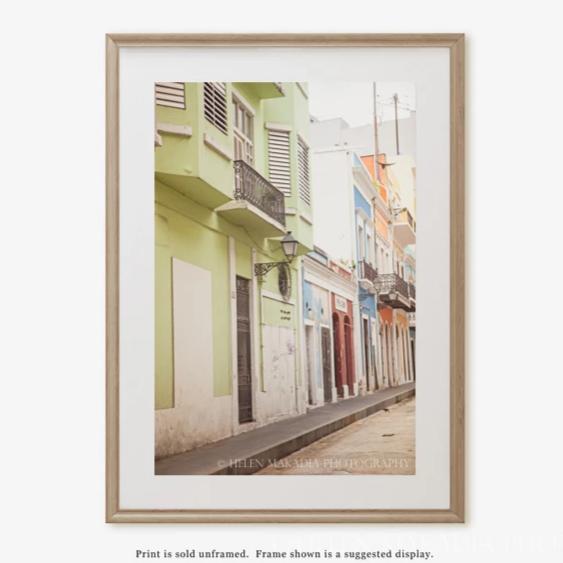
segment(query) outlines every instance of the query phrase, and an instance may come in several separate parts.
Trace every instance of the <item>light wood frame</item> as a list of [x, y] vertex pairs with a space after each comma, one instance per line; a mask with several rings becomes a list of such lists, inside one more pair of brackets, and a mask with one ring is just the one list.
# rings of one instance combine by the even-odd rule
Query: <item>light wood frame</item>
[[[464, 34], [187, 34], [111, 34], [106, 36], [106, 521], [112, 523], [268, 523], [350, 523], [359, 522], [386, 523], [464, 523], [465, 505], [465, 441], [464, 432], [465, 312], [464, 125]], [[119, 50], [123, 47], [158, 47], [247, 46], [273, 47], [277, 46], [304, 47], [320, 46], [331, 47], [395, 47], [448, 48], [450, 54], [450, 306], [450, 509], [393, 510], [124, 510], [119, 508]]]

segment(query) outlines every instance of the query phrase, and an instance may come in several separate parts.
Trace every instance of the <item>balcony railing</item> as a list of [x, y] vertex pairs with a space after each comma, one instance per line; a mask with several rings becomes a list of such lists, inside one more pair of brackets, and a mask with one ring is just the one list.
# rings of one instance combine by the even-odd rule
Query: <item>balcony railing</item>
[[375, 283], [377, 276], [377, 270], [366, 261], [363, 260], [359, 262], [359, 275], [360, 279], [366, 279], [373, 283]]
[[406, 281], [396, 274], [385, 274], [378, 275], [374, 283], [376, 291], [382, 302], [394, 308], [401, 308], [407, 311], [415, 311], [416, 292], [415, 285]]
[[234, 195], [235, 199], [247, 201], [265, 213], [279, 223], [285, 226], [285, 205], [284, 194], [262, 176], [248, 164], [241, 160], [234, 161], [235, 179], [235, 191]]
[[409, 285], [406, 281], [396, 274], [381, 274], [383, 275], [378, 275], [375, 283], [376, 289], [379, 294], [388, 294], [397, 293], [407, 300], [409, 299]]

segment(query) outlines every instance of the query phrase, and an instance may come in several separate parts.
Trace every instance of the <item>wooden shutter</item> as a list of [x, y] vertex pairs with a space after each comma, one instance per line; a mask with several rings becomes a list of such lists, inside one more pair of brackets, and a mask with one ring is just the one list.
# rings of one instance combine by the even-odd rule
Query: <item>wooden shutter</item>
[[299, 195], [303, 201], [310, 205], [311, 201], [310, 192], [310, 178], [309, 155], [309, 148], [299, 136], [298, 141], [298, 179]]
[[206, 119], [214, 125], [221, 131], [227, 135], [227, 108], [226, 83], [218, 82], [204, 82], [204, 114]]
[[185, 109], [185, 84], [181, 82], [155, 82], [155, 92], [156, 104], [158, 105], [182, 109]]
[[268, 133], [268, 163], [269, 179], [273, 185], [281, 191], [287, 196], [291, 195], [290, 147], [289, 132], [270, 129]]

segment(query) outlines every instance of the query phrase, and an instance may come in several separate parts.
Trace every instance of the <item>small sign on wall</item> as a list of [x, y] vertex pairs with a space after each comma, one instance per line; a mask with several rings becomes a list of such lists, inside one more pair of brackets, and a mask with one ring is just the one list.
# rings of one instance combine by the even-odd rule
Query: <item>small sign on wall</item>
[[274, 326], [284, 326], [293, 328], [294, 322], [294, 309], [293, 305], [280, 301], [268, 298], [263, 296], [262, 320], [263, 324]]
[[335, 306], [337, 310], [339, 310], [343, 312], [347, 312], [347, 300], [337, 295], [335, 295]]

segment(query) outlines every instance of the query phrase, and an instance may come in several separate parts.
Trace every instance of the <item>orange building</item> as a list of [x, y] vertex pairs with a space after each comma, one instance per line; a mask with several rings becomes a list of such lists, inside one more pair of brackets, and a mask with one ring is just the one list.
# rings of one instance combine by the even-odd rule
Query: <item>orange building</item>
[[372, 201], [375, 221], [377, 270], [377, 295], [379, 351], [377, 363], [378, 367], [378, 383], [382, 387], [399, 385], [414, 380], [414, 344], [413, 346], [415, 300], [414, 261], [415, 221], [402, 202], [399, 188], [394, 185], [388, 170], [395, 164], [388, 161], [386, 154], [380, 154], [376, 160], [373, 155], [364, 155], [362, 160], [377, 187], [378, 196]]

